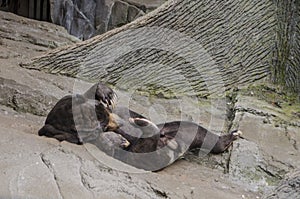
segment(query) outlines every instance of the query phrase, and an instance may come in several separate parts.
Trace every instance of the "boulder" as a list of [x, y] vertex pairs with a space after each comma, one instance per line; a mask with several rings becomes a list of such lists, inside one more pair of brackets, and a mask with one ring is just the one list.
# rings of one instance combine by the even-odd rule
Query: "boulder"
[[108, 28], [109, 30], [114, 28], [115, 27], [119, 27], [126, 24], [127, 22], [128, 10], [129, 4], [121, 1], [115, 1], [111, 10], [111, 16], [110, 14], [109, 24]]
[[264, 199], [284, 199], [291, 198], [296, 199], [300, 198], [300, 170], [296, 170], [287, 174], [283, 180], [280, 183], [271, 193], [267, 194], [262, 198]]

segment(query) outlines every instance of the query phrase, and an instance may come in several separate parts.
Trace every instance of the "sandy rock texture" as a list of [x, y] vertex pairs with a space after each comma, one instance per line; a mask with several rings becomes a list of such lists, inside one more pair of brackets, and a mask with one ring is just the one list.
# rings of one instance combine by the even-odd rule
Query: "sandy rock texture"
[[245, 86], [264, 78], [268, 78], [298, 93], [300, 86], [298, 81], [300, 72], [298, 55], [299, 51], [299, 4], [291, 0], [286, 4], [280, 1], [258, 0], [241, 1], [237, 0], [215, 1], [169, 0], [160, 7], [128, 24], [92, 38], [72, 48], [63, 49], [36, 59], [30, 63], [22, 65], [28, 68], [46, 71], [57, 74], [66, 74], [70, 76], [90, 80], [102, 79], [111, 84], [121, 86], [126, 90], [139, 84], [144, 86], [139, 89], [145, 92], [160, 94], [166, 97], [174, 97], [174, 95], [207, 96], [217, 93], [222, 95], [225, 90], [229, 90], [233, 87]]
[[[227, 132], [231, 129], [239, 128], [244, 134], [245, 139], [237, 140], [229, 151], [221, 155], [208, 155], [202, 156], [199, 151], [190, 152], [170, 166], [158, 172], [146, 172], [136, 169], [112, 159], [93, 146], [88, 144], [81, 146], [37, 136], [37, 131], [43, 124], [46, 115], [54, 104], [63, 96], [74, 92], [81, 93], [91, 86], [91, 83], [69, 77], [50, 74], [40, 71], [30, 70], [20, 67], [18, 63], [28, 61], [32, 58], [47, 53], [50, 49], [62, 46], [66, 48], [71, 47], [66, 45], [75, 43], [79, 40], [69, 35], [63, 28], [55, 25], [26, 19], [12, 14], [0, 12], [0, 48], [1, 52], [0, 63], [0, 119], [1, 123], [0, 130], [1, 137], [0, 144], [0, 198], [141, 198], [179, 198], [220, 198], [224, 199], [259, 198], [272, 194], [272, 198], [284, 198], [287, 189], [291, 197], [298, 198], [297, 191], [299, 174], [288, 175], [284, 181], [286, 174], [299, 167], [299, 111], [296, 103], [290, 100], [288, 105], [283, 102], [289, 100], [278, 97], [277, 101], [282, 101], [281, 108], [275, 105], [266, 98], [261, 98], [256, 87], [249, 87], [233, 90], [220, 99], [200, 98], [194, 101], [189, 98], [181, 100], [177, 99], [165, 99], [158, 96], [145, 95], [141, 92], [117, 90], [120, 99], [118, 104], [127, 106], [149, 117], [156, 123], [178, 119], [191, 120], [199, 123], [216, 133]], [[270, 91], [280, 97], [276, 89], [271, 91], [265, 86], [266, 93]]]

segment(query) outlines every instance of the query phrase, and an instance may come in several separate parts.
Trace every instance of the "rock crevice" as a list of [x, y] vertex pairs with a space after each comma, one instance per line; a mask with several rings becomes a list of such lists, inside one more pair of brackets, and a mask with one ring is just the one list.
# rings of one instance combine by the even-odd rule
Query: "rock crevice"
[[55, 182], [57, 186], [60, 196], [60, 198], [64, 199], [60, 184], [59, 183], [57, 180], [57, 174], [56, 174], [51, 162], [49, 161], [51, 160], [46, 159], [45, 154], [41, 153], [40, 152], [40, 156], [41, 160], [43, 163], [49, 170], [52, 174], [53, 175], [53, 179]]

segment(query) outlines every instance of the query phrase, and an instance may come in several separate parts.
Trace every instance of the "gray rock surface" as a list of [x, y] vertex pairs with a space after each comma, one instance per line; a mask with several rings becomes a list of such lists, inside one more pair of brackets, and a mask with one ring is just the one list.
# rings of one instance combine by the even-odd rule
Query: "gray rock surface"
[[111, 15], [110, 17], [108, 29], [113, 29], [115, 27], [119, 27], [126, 24], [127, 22], [127, 18], [128, 14], [127, 11], [129, 6], [128, 3], [120, 1], [115, 1], [111, 10]]
[[146, 11], [152, 10], [162, 4], [165, 0], [134, 1], [130, 0], [129, 1], [119, 0], [101, 0], [93, 1], [81, 0], [83, 1], [67, 0], [62, 1], [56, 0], [51, 0], [51, 16], [53, 23], [60, 25], [66, 28], [70, 34], [74, 35], [78, 38], [85, 40], [90, 38], [98, 34], [101, 34], [107, 31], [123, 25], [135, 20], [137, 18], [144, 15]]
[[142, 10], [148, 12], [155, 9], [156, 8], [157, 8], [165, 2], [167, 2], [167, 0], [123, 0], [128, 3], [136, 6]]
[[86, 151], [84, 147], [73, 145], [66, 143], [59, 144], [56, 140], [49, 140], [30, 134], [26, 134], [1, 127], [0, 132], [10, 132], [3, 135], [1, 141], [1, 172], [1, 178], [6, 180], [1, 180], [1, 197], [8, 198], [54, 198], [117, 198], [166, 198], [159, 195], [160, 190], [157, 190], [148, 183], [125, 173], [114, 171], [102, 165], [97, 161], [92, 159]]
[[299, 199], [300, 197], [300, 171], [298, 170], [297, 170], [287, 174], [284, 180], [282, 180], [276, 189], [271, 193], [265, 197], [263, 198], [266, 199], [284, 199], [288, 198]]
[[11, 107], [15, 110], [24, 112], [28, 112], [32, 113], [36, 115], [45, 116], [47, 112], [47, 110], [52, 109], [50, 108], [54, 106], [54, 104], [57, 100], [56, 98], [50, 95], [46, 95], [29, 87], [25, 85], [19, 84], [13, 80], [0, 77], [0, 84], [1, 88], [0, 93], [0, 104], [7, 105], [5, 106]]
[[[91, 83], [78, 80], [70, 77], [60, 76], [22, 68], [18, 64], [29, 60], [34, 56], [40, 56], [52, 47], [41, 46], [23, 37], [3, 36], [9, 34], [2, 27], [0, 48], [5, 56], [0, 57], [0, 64], [1, 92], [10, 91], [0, 96], [1, 100], [0, 113], [0, 133], [2, 137], [0, 145], [0, 179], [0, 197], [7, 198], [43, 198], [47, 197], [64, 198], [176, 198], [220, 198], [224, 199], [241, 198], [258, 198], [271, 193], [286, 173], [299, 168], [299, 119], [297, 115], [299, 107], [294, 102], [280, 97], [285, 95], [274, 90], [270, 94], [277, 94], [272, 98], [288, 102], [280, 107], [275, 106], [267, 100], [256, 96], [256, 92], [249, 88], [245, 88], [246, 92], [242, 90], [234, 91], [225, 98], [192, 98], [188, 96], [184, 98], [165, 99], [144, 93], [138, 90], [117, 90], [120, 101], [118, 105], [127, 106], [149, 117], [156, 123], [178, 119], [195, 121], [217, 133], [226, 132], [230, 129], [238, 128], [243, 131], [245, 139], [237, 140], [228, 152], [221, 155], [204, 155], [200, 153], [188, 154], [165, 169], [155, 173], [150, 173], [135, 169], [112, 159], [91, 145], [80, 146], [64, 142], [60, 143], [54, 139], [37, 136], [37, 132], [43, 124], [45, 117], [31, 114], [45, 113], [50, 110], [51, 104], [63, 96], [73, 92], [80, 93], [90, 87]], [[16, 35], [28, 35], [35, 38], [40, 34], [45, 41], [58, 41], [62, 44], [77, 41], [72, 37], [67, 35], [65, 30], [60, 27], [30, 20], [6, 13], [1, 13], [0, 25]], [[297, 177], [282, 183], [278, 187], [288, 187], [289, 193], [296, 193]], [[17, 93], [19, 98], [18, 108], [10, 105], [10, 96]], [[60, 52], [59, 48], [71, 48], [62, 46], [49, 54]], [[12, 23], [5, 23], [9, 19]], [[248, 94], [254, 91], [254, 95]], [[13, 29], [10, 25], [18, 28]], [[289, 182], [293, 182], [291, 187]], [[271, 91], [267, 90], [265, 94]]]
[[[250, 89], [246, 91], [255, 96], [241, 94], [237, 95], [237, 101], [235, 105], [235, 117], [233, 123], [233, 128], [239, 128], [244, 134], [245, 139], [235, 143], [230, 158], [229, 172], [233, 179], [243, 179], [248, 182], [249, 185], [256, 184], [249, 189], [254, 188], [258, 190], [262, 190], [266, 192], [271, 190], [277, 185], [278, 181], [284, 178], [285, 174], [299, 167], [300, 154], [298, 149], [299, 139], [299, 118], [295, 117], [286, 110], [290, 108], [291, 104], [284, 107], [277, 107], [273, 104], [256, 96], [250, 87]], [[274, 98], [270, 100], [279, 99], [281, 99], [274, 94]], [[261, 91], [265, 96], [265, 92]]]
[[109, 30], [119, 27], [128, 23], [145, 14], [144, 12], [135, 6], [122, 1], [116, 0], [113, 5], [111, 9], [111, 13], [109, 19], [107, 30]]
[[[11, 40], [16, 43], [30, 43], [34, 49], [34, 51], [44, 51], [50, 48], [55, 48], [63, 45], [70, 44], [80, 41], [78, 39], [68, 34], [66, 30], [62, 27], [57, 26], [53, 24], [45, 22], [37, 22], [37, 21], [19, 17], [15, 17], [15, 15], [11, 13], [0, 11], [0, 19], [1, 17], [0, 25], [1, 29], [0, 30], [1, 42], [4, 42], [1, 46], [1, 55], [5, 58], [4, 54], [11, 53], [11, 55], [5, 55], [10, 56], [16, 57], [18, 56], [17, 52], [14, 53], [9, 50], [9, 47], [7, 52], [2, 53], [4, 45], [5, 47], [5, 42], [3, 40]], [[22, 50], [25, 56], [26, 54], [25, 49], [17, 49], [18, 52]], [[20, 29], [20, 26], [27, 26], [23, 29]]]

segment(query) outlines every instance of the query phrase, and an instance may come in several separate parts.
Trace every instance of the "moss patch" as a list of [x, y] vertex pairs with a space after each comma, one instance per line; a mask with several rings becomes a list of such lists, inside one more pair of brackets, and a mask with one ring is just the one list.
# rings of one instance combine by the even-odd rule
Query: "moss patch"
[[300, 119], [300, 102], [298, 98], [297, 94], [289, 92], [289, 91], [283, 89], [282, 87], [269, 84], [259, 84], [257, 85], [253, 85], [249, 86], [246, 88], [241, 89], [240, 92], [245, 95], [257, 97], [259, 99], [265, 101], [275, 107], [280, 108], [285, 115], [289, 117], [295, 118], [295, 117]]

